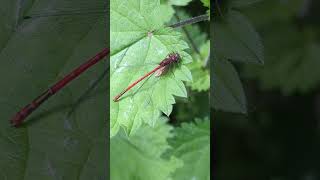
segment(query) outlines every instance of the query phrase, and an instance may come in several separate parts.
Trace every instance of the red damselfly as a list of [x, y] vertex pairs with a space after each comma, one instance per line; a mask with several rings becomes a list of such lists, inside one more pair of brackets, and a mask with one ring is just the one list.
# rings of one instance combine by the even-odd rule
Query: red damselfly
[[120, 93], [113, 98], [114, 103], [115, 102], [119, 101], [120, 97], [123, 95], [132, 88], [140, 82], [154, 73], [156, 77], [163, 75], [168, 69], [172, 64], [177, 63], [181, 60], [180, 55], [177, 53], [172, 53], [168, 55], [164, 60], [160, 62], [158, 66], [131, 84], [125, 89]]
[[[90, 24], [94, 24], [101, 21], [101, 16], [103, 16], [103, 20], [107, 12], [106, 7], [106, 3], [101, 1], [95, 2], [89, 2], [79, 6], [78, 9], [70, 9], [67, 5], [69, 4], [63, 4], [64, 7], [49, 7], [53, 10], [47, 10], [43, 13], [37, 9], [36, 5], [32, 11], [22, 18], [27, 22], [21, 22], [20, 27], [16, 29], [23, 32], [26, 29], [31, 30], [35, 30], [35, 27], [39, 26], [40, 22], [43, 24], [47, 23], [49, 25], [46, 25], [47, 30], [39, 28], [44, 35], [51, 30], [53, 30], [63, 35], [64, 32], [72, 33], [74, 31], [74, 35], [70, 36], [70, 42], [75, 42], [75, 38], [76, 39], [84, 38], [81, 34], [87, 29], [89, 30]], [[109, 53], [109, 48], [104, 48], [94, 56], [76, 68], [70, 73], [65, 76], [59, 81], [53, 85], [44, 92], [39, 96], [33, 100], [30, 104], [28, 104], [15, 114], [10, 120], [11, 124], [16, 127], [20, 125], [25, 119], [43, 103], [50, 97], [55, 94], [80, 75], [91, 67], [99, 62], [104, 59]], [[103, 38], [92, 44], [100, 44], [101, 40], [103, 40], [106, 38]], [[65, 39], [61, 35], [60, 40], [68, 41]], [[78, 29], [83, 29], [83, 31], [76, 30]], [[33, 27], [33, 29], [28, 29], [29, 27]], [[65, 27], [61, 26], [63, 25], [68, 25]], [[50, 25], [51, 22], [54, 25]]]
[[52, 86], [39, 96], [33, 100], [30, 104], [27, 105], [18, 112], [16, 114], [10, 121], [13, 126], [19, 126], [28, 115], [29, 115], [35, 110], [44, 102], [53, 95], [55, 94], [69, 83], [80, 75], [92, 66], [94, 65], [105, 58], [109, 53], [109, 48], [106, 48], [75, 69], [74, 70]]

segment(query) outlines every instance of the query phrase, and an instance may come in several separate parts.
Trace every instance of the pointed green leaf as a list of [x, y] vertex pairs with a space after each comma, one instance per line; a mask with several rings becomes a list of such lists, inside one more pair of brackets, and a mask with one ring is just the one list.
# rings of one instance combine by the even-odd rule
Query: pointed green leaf
[[236, 61], [255, 63], [263, 64], [264, 62], [263, 46], [261, 42], [260, 37], [246, 17], [239, 12], [232, 10], [225, 14], [221, 21], [214, 21], [213, 26], [213, 44], [215, 56]]
[[213, 86], [211, 89], [211, 93], [214, 97], [211, 97], [211, 104], [214, 109], [226, 111], [231, 112], [235, 112], [246, 113], [247, 109], [246, 105], [246, 101], [242, 85], [237, 72], [233, 66], [229, 61], [225, 60], [221, 60], [215, 59], [214, 62], [213, 76], [211, 78], [211, 83]]

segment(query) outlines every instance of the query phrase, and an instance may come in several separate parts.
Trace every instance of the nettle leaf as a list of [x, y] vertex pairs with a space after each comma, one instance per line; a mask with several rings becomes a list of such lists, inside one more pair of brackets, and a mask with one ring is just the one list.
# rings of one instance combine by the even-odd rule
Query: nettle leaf
[[182, 123], [180, 128], [175, 129], [175, 136], [169, 141], [173, 148], [169, 154], [171, 154], [183, 160], [183, 166], [175, 171], [173, 178], [175, 180], [198, 179], [201, 180], [210, 180], [210, 122], [208, 118], [203, 119], [195, 119], [195, 123]]
[[263, 46], [261, 42], [260, 37], [246, 17], [239, 12], [233, 10], [229, 10], [227, 14], [224, 14], [222, 19], [217, 21], [213, 21], [213, 40], [214, 52], [217, 57], [237, 61], [254, 63], [263, 64], [264, 62]]
[[193, 57], [194, 61], [188, 65], [188, 66], [191, 71], [193, 77], [193, 81], [192, 82], [188, 82], [187, 85], [191, 87], [192, 90], [201, 91], [205, 91], [209, 89], [210, 87], [210, 73], [208, 69], [206, 69], [205, 64], [207, 60], [208, 62], [210, 46], [210, 41], [208, 41], [200, 47], [200, 54], [198, 54], [194, 53]]
[[105, 120], [106, 104], [106, 84], [101, 83], [88, 93], [86, 92], [105, 70], [107, 62], [103, 61], [77, 79], [60, 92], [46, 102], [29, 117], [23, 127], [17, 128], [10, 127], [9, 119], [21, 108], [71, 70], [105, 48], [108, 32], [105, 25], [106, 18], [105, 14], [99, 13], [92, 14], [81, 13], [64, 16], [47, 16], [23, 20], [22, 15], [43, 14], [65, 10], [105, 9], [106, 1], [100, 0], [86, 1], [82, 0], [56, 1], [36, 1], [23, 13], [19, 11], [23, 9], [21, 1], [2, 1], [0, 10], [2, 15], [6, 14], [7, 18], [1, 19], [0, 27], [6, 30], [5, 34], [1, 29], [0, 69], [0, 81], [5, 87], [0, 88], [0, 147], [1, 151], [0, 158], [0, 179], [21, 180], [30, 180], [39, 179], [43, 180], [62, 179], [105, 179], [109, 176], [106, 173], [106, 156], [108, 135], [105, 129], [107, 125]]
[[127, 136], [121, 131], [114, 137], [111, 140], [110, 147], [111, 147], [110, 151], [111, 177], [112, 180], [160, 180], [169, 179], [174, 171], [178, 168], [182, 166], [182, 162], [173, 156], [167, 159], [163, 158], [163, 155], [170, 147], [167, 141], [168, 138], [172, 137], [172, 127], [166, 124], [166, 118], [162, 117], [153, 129], [145, 125], [142, 126], [137, 133], [129, 137]]
[[191, 56], [184, 51], [188, 48], [187, 43], [182, 40], [181, 34], [163, 26], [167, 19], [164, 12], [159, 11], [162, 7], [157, 0], [140, 2], [133, 0], [129, 1], [113, 0], [111, 3], [111, 50], [112, 55], [110, 59], [111, 69], [111, 75], [110, 79], [111, 87], [110, 97], [114, 97], [122, 91], [129, 85], [153, 69], [171, 52], [176, 52], [180, 54], [181, 58], [181, 63], [171, 67], [165, 75], [159, 77], [151, 76], [146, 80], [138, 84], [124, 95], [119, 102], [114, 102], [110, 99], [111, 109], [110, 120], [111, 136], [115, 135], [121, 126], [125, 129], [126, 133], [130, 134], [136, 131], [143, 123], [147, 123], [153, 126], [162, 112], [168, 116], [172, 110], [172, 106], [175, 102], [173, 95], [183, 97], [187, 97], [187, 91], [182, 81], [192, 81], [191, 73], [184, 64], [190, 63], [192, 60]]
[[213, 74], [211, 78], [211, 84], [213, 84], [213, 88], [211, 88], [211, 94], [214, 96], [210, 99], [212, 100], [211, 106], [212, 105], [214, 109], [221, 110], [229, 112], [236, 112], [245, 113], [247, 112], [246, 101], [245, 95], [243, 89], [239, 76], [236, 70], [231, 63], [227, 60], [222, 60], [214, 59]]

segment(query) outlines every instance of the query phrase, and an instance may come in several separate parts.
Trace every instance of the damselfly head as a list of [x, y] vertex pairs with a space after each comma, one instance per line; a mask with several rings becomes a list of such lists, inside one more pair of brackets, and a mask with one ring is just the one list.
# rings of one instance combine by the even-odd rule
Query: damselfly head
[[174, 52], [173, 52], [169, 54], [168, 57], [171, 61], [176, 62], [178, 62], [180, 59], [181, 58], [179, 54]]
[[161, 62], [160, 63], [161, 66], [166, 66], [170, 64], [179, 62], [180, 58], [180, 55], [177, 53], [171, 53]]

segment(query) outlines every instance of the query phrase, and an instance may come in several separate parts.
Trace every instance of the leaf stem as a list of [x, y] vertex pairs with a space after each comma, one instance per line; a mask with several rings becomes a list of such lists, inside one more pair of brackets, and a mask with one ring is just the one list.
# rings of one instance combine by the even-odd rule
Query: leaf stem
[[[190, 43], [192, 47], [198, 55], [199, 53], [200, 55], [200, 52], [197, 47], [195, 43], [191, 37], [190, 33], [188, 31], [185, 27], [182, 27], [182, 29], [186, 35], [186, 36]], [[180, 18], [176, 12], [175, 14], [174, 14], [177, 20], [180, 21]]]
[[209, 20], [209, 15], [207, 14], [202, 14], [204, 15], [200, 15], [186, 20], [182, 21], [179, 22], [168, 26], [168, 27], [175, 28], [181, 27], [183, 26], [192, 24], [197, 23], [202, 21], [206, 21]]
[[216, 8], [217, 6], [218, 13], [223, 19], [224, 17], [221, 10], [218, 0], [215, 0]]

